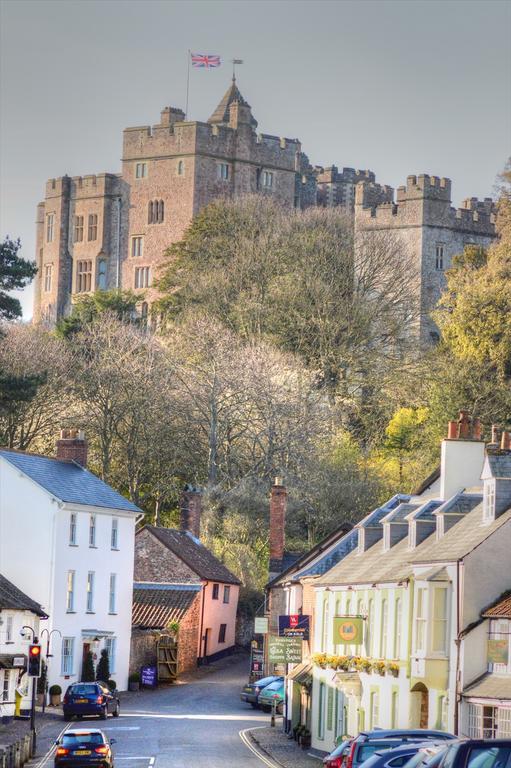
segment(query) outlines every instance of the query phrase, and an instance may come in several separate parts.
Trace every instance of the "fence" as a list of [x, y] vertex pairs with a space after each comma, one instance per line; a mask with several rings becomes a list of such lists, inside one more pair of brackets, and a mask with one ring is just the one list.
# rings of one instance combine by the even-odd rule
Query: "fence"
[[33, 749], [32, 734], [29, 733], [10, 744], [0, 744], [0, 768], [20, 768], [33, 756]]

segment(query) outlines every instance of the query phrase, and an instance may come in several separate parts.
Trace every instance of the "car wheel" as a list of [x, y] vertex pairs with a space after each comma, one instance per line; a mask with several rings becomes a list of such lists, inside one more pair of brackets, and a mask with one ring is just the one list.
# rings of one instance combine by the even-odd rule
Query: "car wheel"
[[120, 707], [119, 703], [117, 703], [114, 710], [113, 715], [113, 717], [119, 717], [120, 713]]
[[256, 704], [258, 703], [252, 702], [251, 703], [252, 708], [257, 709], [258, 705]]
[[100, 715], [100, 719], [105, 720], [106, 720], [108, 715], [107, 707], [106, 704], [102, 711]]
[[68, 714], [64, 714], [64, 720], [68, 722], [72, 720], [72, 716]]

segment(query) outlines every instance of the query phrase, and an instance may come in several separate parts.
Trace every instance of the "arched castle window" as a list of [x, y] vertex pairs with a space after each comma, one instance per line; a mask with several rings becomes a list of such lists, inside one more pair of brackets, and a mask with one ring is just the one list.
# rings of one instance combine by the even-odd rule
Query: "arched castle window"
[[98, 263], [98, 288], [101, 290], [105, 290], [107, 286], [107, 263], [105, 259], [100, 259]]
[[164, 200], [157, 200], [155, 201], [150, 201], [148, 204], [148, 224], [161, 223], [164, 221]]

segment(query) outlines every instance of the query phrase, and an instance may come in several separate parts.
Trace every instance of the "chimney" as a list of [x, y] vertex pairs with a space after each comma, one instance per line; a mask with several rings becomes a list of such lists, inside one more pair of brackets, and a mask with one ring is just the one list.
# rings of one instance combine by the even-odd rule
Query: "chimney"
[[287, 500], [287, 493], [286, 489], [282, 484], [282, 479], [276, 476], [274, 484], [271, 489], [270, 502], [270, 528], [269, 532], [270, 548], [270, 559], [269, 568], [270, 574], [276, 574], [281, 573], [284, 554], [285, 534], [285, 524]]
[[180, 500], [180, 531], [187, 532], [197, 539], [200, 539], [200, 525], [202, 505], [202, 495], [200, 489], [188, 484], [184, 487]]
[[448, 425], [448, 437], [442, 441], [441, 454], [440, 497], [444, 501], [465, 488], [480, 485], [480, 476], [484, 458], [484, 442], [481, 438], [481, 425], [478, 418], [472, 421], [467, 410], [461, 410], [458, 421], [450, 421]]
[[83, 431], [75, 429], [62, 429], [59, 438], [56, 443], [56, 454], [58, 459], [63, 460], [73, 461], [79, 464], [83, 467], [87, 467], [87, 461], [88, 445]]
[[502, 451], [507, 451], [511, 450], [511, 433], [505, 430], [502, 432], [501, 443], [500, 447]]

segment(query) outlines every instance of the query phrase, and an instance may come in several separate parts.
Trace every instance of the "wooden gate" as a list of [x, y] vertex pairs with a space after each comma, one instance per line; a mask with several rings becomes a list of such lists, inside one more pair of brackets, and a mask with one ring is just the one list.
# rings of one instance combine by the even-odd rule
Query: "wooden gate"
[[169, 635], [161, 635], [157, 643], [157, 652], [158, 682], [163, 683], [167, 682], [171, 683], [176, 681], [178, 673], [178, 647], [177, 643], [173, 637]]

